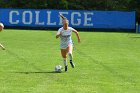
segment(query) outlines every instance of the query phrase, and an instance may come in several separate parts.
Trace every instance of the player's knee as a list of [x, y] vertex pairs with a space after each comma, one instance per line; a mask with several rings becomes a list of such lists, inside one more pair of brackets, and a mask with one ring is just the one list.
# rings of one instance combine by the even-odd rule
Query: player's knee
[[67, 58], [67, 56], [66, 55], [62, 55], [63, 58]]
[[67, 54], [71, 56], [73, 54], [71, 52], [67, 52], [69, 53]]

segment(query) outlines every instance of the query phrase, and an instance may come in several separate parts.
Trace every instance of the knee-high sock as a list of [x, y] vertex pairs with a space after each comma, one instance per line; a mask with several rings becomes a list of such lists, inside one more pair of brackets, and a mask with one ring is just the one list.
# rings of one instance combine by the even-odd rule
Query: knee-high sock
[[67, 59], [65, 58], [63, 58], [64, 66], [65, 66], [69, 65], [67, 63]]
[[73, 57], [72, 53], [68, 53], [70, 61], [71, 60], [72, 62]]

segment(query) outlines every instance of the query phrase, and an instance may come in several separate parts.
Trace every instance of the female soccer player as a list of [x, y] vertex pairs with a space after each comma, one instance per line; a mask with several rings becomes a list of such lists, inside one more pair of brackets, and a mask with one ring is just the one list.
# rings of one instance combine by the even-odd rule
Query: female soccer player
[[76, 35], [78, 39], [79, 44], [80, 42], [80, 38], [78, 33], [77, 30], [76, 30], [73, 28], [68, 26], [69, 22], [64, 16], [60, 14], [60, 16], [62, 19], [62, 21], [63, 27], [59, 28], [59, 29], [56, 35], [56, 38], [59, 38], [60, 36], [60, 42], [61, 54], [63, 58], [64, 62], [65, 70], [66, 72], [68, 68], [67, 59], [67, 53], [69, 55], [70, 63], [73, 69], [75, 66], [72, 59], [73, 59], [72, 53], [73, 47], [73, 43], [71, 37], [73, 31]]

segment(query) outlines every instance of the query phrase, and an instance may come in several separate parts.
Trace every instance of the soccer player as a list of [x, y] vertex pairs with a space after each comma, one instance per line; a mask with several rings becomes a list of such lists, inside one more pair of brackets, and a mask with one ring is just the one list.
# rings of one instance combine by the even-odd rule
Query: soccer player
[[[0, 23], [0, 33], [4, 28], [4, 27], [3, 23]], [[4, 51], [5, 49], [5, 48], [0, 42], [0, 46]]]
[[69, 25], [69, 21], [64, 16], [60, 14], [60, 16], [62, 19], [62, 21], [63, 27], [59, 28], [59, 29], [56, 35], [56, 38], [59, 38], [60, 36], [60, 44], [61, 54], [63, 58], [65, 69], [66, 72], [68, 68], [67, 59], [67, 53], [69, 55], [70, 63], [73, 69], [75, 66], [72, 59], [73, 59], [72, 51], [73, 49], [73, 44], [71, 36], [73, 31], [76, 35], [79, 43], [80, 43], [80, 38], [78, 32], [78, 31], [73, 28], [68, 26]]

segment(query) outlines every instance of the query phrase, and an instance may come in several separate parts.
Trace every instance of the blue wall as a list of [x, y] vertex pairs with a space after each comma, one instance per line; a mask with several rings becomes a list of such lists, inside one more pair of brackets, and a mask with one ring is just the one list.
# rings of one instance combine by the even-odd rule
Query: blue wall
[[57, 10], [35, 9], [0, 9], [0, 22], [2, 22], [7, 26], [21, 26], [38, 27], [60, 27], [62, 26], [60, 17], [59, 16], [59, 12], [69, 19], [70, 26], [80, 28], [103, 28], [120, 29], [135, 29], [135, 11], [129, 12], [111, 11], [94, 11], [70, 10]]

